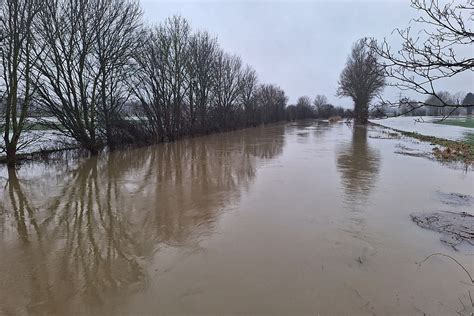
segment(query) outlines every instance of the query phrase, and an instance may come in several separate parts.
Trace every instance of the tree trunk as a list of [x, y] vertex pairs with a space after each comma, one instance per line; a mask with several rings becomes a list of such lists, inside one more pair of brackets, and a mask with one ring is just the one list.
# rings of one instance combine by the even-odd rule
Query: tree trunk
[[83, 147], [85, 147], [89, 152], [92, 156], [94, 156], [98, 155], [99, 151], [97, 143], [91, 142]]
[[366, 103], [362, 102], [358, 102], [355, 104], [354, 113], [355, 124], [360, 125], [366, 125], [368, 122], [368, 106]]
[[17, 160], [17, 157], [16, 144], [11, 143], [9, 144], [8, 144], [6, 152], [7, 163], [7, 167], [10, 168], [14, 168], [16, 164]]

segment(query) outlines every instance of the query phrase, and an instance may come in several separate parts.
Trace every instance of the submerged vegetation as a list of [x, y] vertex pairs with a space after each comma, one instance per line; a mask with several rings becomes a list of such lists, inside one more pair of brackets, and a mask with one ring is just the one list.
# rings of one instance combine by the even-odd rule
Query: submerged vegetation
[[457, 118], [455, 119], [451, 118], [439, 121], [440, 122], [435, 122], [438, 124], [449, 125], [453, 126], [457, 126], [469, 128], [474, 128], [474, 117], [470, 116], [470, 117], [461, 118]]
[[474, 144], [467, 143], [462, 141], [457, 141], [449, 140], [432, 136], [428, 136], [413, 132], [400, 131], [402, 135], [414, 138], [424, 142], [428, 142], [432, 145], [438, 145], [433, 148], [433, 153], [436, 158], [443, 161], [460, 161], [467, 164], [474, 164]]
[[[375, 123], [370, 123], [384, 128], [395, 131], [401, 135], [419, 140], [423, 142], [429, 143], [434, 146], [432, 152], [435, 158], [441, 161], [450, 162], [454, 162], [458, 161], [468, 165], [474, 164], [474, 143], [467, 141], [457, 141], [431, 136], [423, 135], [416, 132], [409, 132], [393, 128], [386, 127]], [[387, 135], [391, 138], [396, 138], [400, 137], [396, 133], [388, 132]]]

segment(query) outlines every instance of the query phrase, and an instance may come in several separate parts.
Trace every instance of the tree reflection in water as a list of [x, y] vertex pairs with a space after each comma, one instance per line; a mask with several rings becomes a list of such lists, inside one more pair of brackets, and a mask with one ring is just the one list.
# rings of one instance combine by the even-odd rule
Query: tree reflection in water
[[345, 144], [338, 149], [337, 160], [337, 167], [341, 175], [345, 193], [346, 203], [351, 207], [355, 207], [359, 203], [364, 203], [368, 197], [371, 190], [374, 186], [380, 166], [380, 153], [368, 145], [367, 138], [368, 131], [366, 127], [358, 126], [354, 126], [353, 130], [352, 139], [350, 143]]
[[115, 152], [99, 158], [81, 159], [54, 166], [54, 176], [20, 180], [15, 170], [10, 170], [5, 188], [0, 194], [0, 226], [0, 252], [10, 254], [0, 259], [0, 273], [3, 284], [0, 290], [0, 314], [44, 314], [95, 313], [105, 304], [118, 306], [131, 293], [144, 287], [147, 279], [147, 265], [152, 259], [154, 252], [165, 246], [197, 247], [201, 237], [210, 234], [220, 212], [238, 199], [241, 191], [247, 188], [255, 176], [258, 163], [282, 154], [284, 125], [277, 125], [272, 127], [251, 129], [237, 132], [192, 139], [134, 150]]

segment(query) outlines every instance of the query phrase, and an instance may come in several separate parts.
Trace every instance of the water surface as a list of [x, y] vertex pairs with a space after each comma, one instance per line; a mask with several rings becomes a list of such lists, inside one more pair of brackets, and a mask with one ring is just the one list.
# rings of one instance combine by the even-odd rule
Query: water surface
[[441, 243], [439, 234], [420, 228], [411, 222], [409, 213], [447, 210], [472, 212], [472, 206], [448, 204], [441, 197], [447, 193], [474, 194], [473, 172], [447, 167], [429, 159], [396, 154], [400, 146], [417, 146], [410, 140], [373, 138], [381, 133], [377, 128], [366, 129], [321, 122], [307, 122], [276, 125], [202, 137], [110, 154], [88, 159], [74, 157], [41, 163], [27, 163], [15, 172], [0, 171], [0, 314], [13, 315], [44, 314], [125, 315], [148, 314], [152, 315], [213, 314], [409, 315], [424, 314], [447, 315], [466, 310], [469, 286], [462, 283], [467, 278], [458, 267], [445, 258], [434, 258], [420, 266], [416, 264], [431, 253], [442, 252], [454, 256], [473, 271], [472, 248], [453, 249]]

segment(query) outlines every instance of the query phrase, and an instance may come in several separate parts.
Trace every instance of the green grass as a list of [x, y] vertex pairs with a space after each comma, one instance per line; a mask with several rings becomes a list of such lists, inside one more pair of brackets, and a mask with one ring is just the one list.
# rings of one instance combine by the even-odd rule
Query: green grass
[[439, 146], [442, 148], [434, 147], [433, 149], [433, 153], [436, 158], [441, 161], [459, 161], [463, 162], [467, 165], [474, 165], [474, 133], [466, 133], [464, 139], [461, 141], [456, 141], [430, 136], [423, 135], [415, 132], [409, 132], [400, 130], [393, 128], [388, 128], [378, 124], [372, 123], [371, 124], [383, 127], [397, 132], [404, 136], [417, 139], [420, 141], [429, 143], [434, 146]]
[[472, 117], [454, 118], [449, 118], [445, 120], [438, 122], [436, 122], [437, 124], [448, 125], [464, 127], [469, 128], [474, 128], [474, 117], [470, 116]]
[[[39, 131], [50, 130], [51, 128], [45, 125], [38, 123], [27, 123], [29, 122], [25, 123], [24, 131]], [[3, 133], [4, 129], [4, 127], [0, 125], [0, 132]]]
[[50, 130], [51, 128], [45, 125], [38, 123], [27, 123], [25, 129], [30, 130]]
[[464, 134], [463, 140], [462, 141], [474, 147], [474, 133], [468, 133]]

